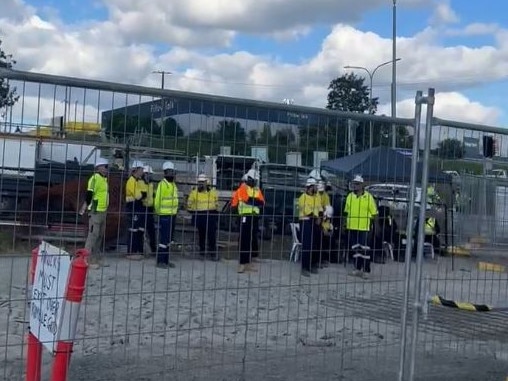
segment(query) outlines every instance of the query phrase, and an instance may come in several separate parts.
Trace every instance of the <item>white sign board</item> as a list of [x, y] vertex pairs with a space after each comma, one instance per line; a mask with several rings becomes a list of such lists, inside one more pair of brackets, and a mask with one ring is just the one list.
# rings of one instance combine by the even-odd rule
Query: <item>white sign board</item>
[[30, 332], [51, 352], [53, 352], [57, 336], [61, 322], [61, 317], [67, 281], [70, 269], [71, 262], [69, 254], [63, 250], [47, 243], [43, 241], [39, 247], [39, 251], [35, 273], [35, 277], [32, 289], [32, 298], [30, 308]]

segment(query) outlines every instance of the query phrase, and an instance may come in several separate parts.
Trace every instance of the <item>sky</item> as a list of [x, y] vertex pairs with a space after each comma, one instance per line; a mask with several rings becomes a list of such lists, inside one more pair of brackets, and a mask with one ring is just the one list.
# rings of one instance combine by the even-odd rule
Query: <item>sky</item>
[[[298, 105], [325, 107], [329, 80], [346, 73], [345, 65], [362, 66], [371, 69], [392, 58], [392, 0], [153, 0], [144, 2], [137, 0], [1, 0], [0, 36], [4, 50], [16, 57], [16, 69], [158, 87], [161, 79], [152, 71], [164, 70], [173, 72], [166, 80], [166, 88], [278, 102], [290, 98]], [[508, 127], [506, 104], [508, 77], [508, 3], [500, 0], [471, 1], [459, 0], [397, 0], [397, 56], [401, 58], [397, 65], [397, 117], [414, 116], [414, 97], [417, 90], [437, 89], [435, 116], [467, 122]], [[373, 83], [373, 96], [380, 98], [379, 114], [390, 114], [391, 67], [387, 65], [377, 70]]]

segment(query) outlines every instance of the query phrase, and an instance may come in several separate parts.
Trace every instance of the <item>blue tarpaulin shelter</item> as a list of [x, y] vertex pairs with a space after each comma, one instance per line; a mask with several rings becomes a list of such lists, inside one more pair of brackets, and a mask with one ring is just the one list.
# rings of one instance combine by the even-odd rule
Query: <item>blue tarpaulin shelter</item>
[[[321, 169], [335, 174], [339, 176], [343, 176], [347, 179], [352, 179], [355, 175], [360, 174], [367, 181], [372, 181], [390, 183], [410, 183], [412, 157], [409, 155], [407, 150], [400, 150], [387, 147], [375, 147], [375, 148], [360, 152], [355, 154], [332, 160], [321, 162]], [[429, 181], [439, 183], [451, 183], [451, 178], [447, 175], [429, 168]], [[418, 164], [417, 180], [420, 182], [422, 171], [422, 164], [420, 160]]]

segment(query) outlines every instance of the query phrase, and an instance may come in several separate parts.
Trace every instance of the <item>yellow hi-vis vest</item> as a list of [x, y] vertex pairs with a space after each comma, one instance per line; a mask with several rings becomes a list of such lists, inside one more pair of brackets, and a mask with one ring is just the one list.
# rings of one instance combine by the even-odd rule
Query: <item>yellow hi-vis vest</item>
[[142, 192], [146, 192], [147, 196], [142, 200], [143, 206], [148, 207], [152, 207], [154, 203], [154, 186], [152, 182], [147, 183], [143, 180], [140, 180], [139, 185], [140, 191]]
[[254, 215], [260, 215], [260, 209], [258, 206], [250, 205], [243, 201], [246, 198], [255, 198], [261, 200], [261, 193], [258, 188], [254, 188], [244, 184], [238, 189], [239, 195], [238, 214], [243, 216]]
[[88, 211], [101, 212], [106, 212], [109, 204], [109, 198], [108, 183], [107, 178], [98, 173], [96, 173], [90, 177], [87, 187], [87, 191], [93, 192], [92, 203], [88, 207]]
[[425, 222], [425, 235], [435, 235], [435, 226], [436, 222], [435, 218], [431, 217], [429, 218], [427, 218]]
[[194, 187], [188, 197], [187, 205], [187, 209], [194, 212], [205, 211], [214, 211], [218, 210], [218, 194], [215, 188], [201, 192]]
[[165, 178], [158, 183], [154, 203], [154, 208], [156, 213], [161, 216], [172, 215], [176, 215], [178, 211], [178, 190], [176, 184], [168, 182]]
[[322, 202], [321, 196], [317, 194], [311, 195], [304, 192], [298, 199], [298, 203], [299, 219], [308, 219], [311, 217], [319, 217], [319, 213], [323, 211]]

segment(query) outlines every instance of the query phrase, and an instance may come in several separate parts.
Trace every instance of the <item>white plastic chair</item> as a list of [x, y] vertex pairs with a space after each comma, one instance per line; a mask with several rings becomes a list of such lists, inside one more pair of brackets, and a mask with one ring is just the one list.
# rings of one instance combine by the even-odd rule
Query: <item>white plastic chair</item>
[[391, 244], [391, 243], [384, 241], [383, 244], [383, 250], [386, 254], [386, 256], [391, 258], [392, 262], [394, 259], [394, 257], [393, 248]]
[[426, 250], [427, 248], [430, 253], [431, 257], [433, 260], [435, 257], [435, 253], [433, 245], [431, 243], [425, 242], [424, 245], [424, 255], [427, 250]]
[[290, 223], [290, 227], [291, 229], [293, 242], [292, 246], [289, 260], [292, 261], [297, 262], [299, 259], [300, 254], [302, 249], [302, 245], [299, 239], [300, 226], [299, 223]]

